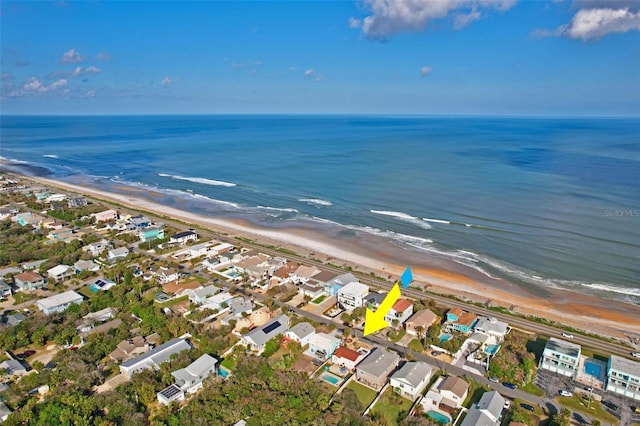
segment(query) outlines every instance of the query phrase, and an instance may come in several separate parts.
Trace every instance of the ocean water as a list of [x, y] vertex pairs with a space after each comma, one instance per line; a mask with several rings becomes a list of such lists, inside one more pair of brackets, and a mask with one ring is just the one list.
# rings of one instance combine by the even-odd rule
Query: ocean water
[[0, 117], [0, 157], [45, 169], [54, 177], [114, 191], [124, 185], [161, 193], [166, 204], [214, 216], [244, 218], [262, 226], [281, 227], [292, 225], [330, 227], [343, 235], [378, 235], [406, 248], [469, 266], [491, 277], [503, 278], [530, 288], [562, 288], [640, 304], [640, 119], [545, 119], [343, 116], [248, 116], [200, 116]]

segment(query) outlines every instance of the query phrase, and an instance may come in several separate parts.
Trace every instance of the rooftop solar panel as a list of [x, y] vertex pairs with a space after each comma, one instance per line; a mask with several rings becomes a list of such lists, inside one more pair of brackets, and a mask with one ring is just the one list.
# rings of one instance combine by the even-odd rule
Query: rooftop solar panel
[[161, 391], [161, 394], [165, 397], [169, 399], [176, 395], [177, 394], [181, 391], [177, 386], [173, 385], [170, 386]]
[[263, 329], [264, 334], [268, 334], [274, 330], [280, 327], [281, 325], [279, 321], [276, 321], [271, 324], [267, 326]]

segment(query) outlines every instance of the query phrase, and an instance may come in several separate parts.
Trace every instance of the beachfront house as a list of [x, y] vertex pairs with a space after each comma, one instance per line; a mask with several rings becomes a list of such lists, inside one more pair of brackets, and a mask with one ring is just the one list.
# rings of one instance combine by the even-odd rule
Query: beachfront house
[[369, 309], [375, 312], [379, 307], [386, 297], [388, 293], [384, 292], [375, 292], [375, 291], [367, 294], [364, 299], [365, 306]]
[[302, 348], [308, 345], [311, 339], [315, 334], [315, 329], [310, 323], [306, 322], [302, 322], [297, 324], [284, 333], [284, 337], [289, 340], [299, 343]]
[[356, 281], [352, 281], [347, 284], [338, 290], [337, 295], [338, 304], [344, 309], [348, 311], [351, 311], [364, 305], [364, 298], [369, 292], [369, 287]]
[[129, 249], [126, 247], [118, 247], [120, 248], [112, 249], [108, 250], [108, 254], [107, 257], [109, 261], [115, 261], [118, 259], [123, 259], [127, 257], [129, 253]]
[[316, 299], [325, 293], [325, 287], [313, 279], [308, 281], [304, 284], [300, 285], [299, 289], [299, 293], [310, 298], [312, 300]]
[[203, 381], [216, 372], [216, 368], [218, 361], [213, 357], [207, 354], [203, 354], [203, 355], [186, 367], [172, 372], [171, 374], [175, 379], [175, 385], [177, 386], [183, 391], [187, 393], [193, 393], [202, 388], [203, 384]]
[[357, 365], [356, 372], [356, 380], [362, 384], [378, 391], [383, 387], [386, 382], [389, 375], [393, 372], [400, 362], [400, 358], [398, 354], [379, 347], [375, 347], [368, 356]]
[[189, 241], [197, 241], [199, 235], [192, 229], [186, 230], [188, 231], [180, 232], [175, 234], [170, 237], [170, 244], [185, 244]]
[[394, 326], [402, 326], [409, 318], [413, 313], [413, 303], [407, 299], [401, 298], [396, 301], [392, 307], [385, 316], [385, 320], [390, 324]]
[[71, 197], [67, 199], [67, 206], [70, 208], [77, 208], [82, 207], [87, 205], [87, 201], [86, 198], [82, 197]]
[[43, 287], [46, 285], [45, 278], [37, 273], [30, 271], [26, 272], [20, 273], [14, 276], [14, 281], [18, 291], [30, 291], [38, 289]]
[[612, 392], [640, 401], [640, 362], [633, 361], [616, 355], [610, 355], [607, 366], [607, 375], [606, 390]]
[[58, 265], [54, 267], [47, 270], [47, 274], [49, 278], [53, 278], [57, 281], [62, 281], [67, 278], [72, 276], [74, 272], [70, 266], [66, 265]]
[[359, 362], [367, 356], [367, 352], [363, 350], [357, 351], [351, 349], [344, 346], [339, 346], [334, 352], [331, 360], [332, 364], [336, 365], [349, 371], [353, 371], [356, 367]]
[[171, 356], [179, 353], [185, 350], [190, 350], [191, 346], [184, 338], [177, 338], [158, 346], [146, 353], [128, 361], [124, 362], [120, 365], [120, 370], [128, 379], [137, 372], [148, 369], [158, 368], [160, 364], [169, 360]]
[[252, 351], [259, 355], [263, 352], [268, 341], [285, 332], [289, 329], [289, 318], [285, 315], [281, 315], [263, 325], [252, 330], [241, 337], [242, 343]]
[[153, 241], [157, 239], [161, 239], [165, 238], [164, 229], [161, 227], [155, 226], [157, 227], [149, 227], [142, 229], [140, 229], [139, 233], [139, 237], [142, 242], [148, 242]]
[[438, 322], [439, 317], [430, 310], [428, 309], [422, 309], [413, 314], [405, 323], [405, 328], [407, 333], [414, 336], [418, 336], [418, 330], [421, 329], [421, 336], [425, 335], [431, 326]]
[[464, 401], [468, 395], [469, 385], [467, 382], [455, 376], [447, 376], [439, 377], [434, 384], [421, 401], [421, 403], [427, 412], [428, 407], [438, 407], [441, 403], [452, 409], [457, 409], [461, 408]]
[[[338, 291], [345, 286], [350, 283], [354, 282], [358, 282], [357, 278], [353, 274], [349, 273], [338, 275], [332, 272], [328, 271], [324, 271], [312, 277], [316, 280], [320, 282], [325, 282], [325, 291], [328, 295], [333, 296], [337, 296]], [[333, 278], [326, 279], [330, 277]]]
[[126, 229], [132, 231], [146, 228], [151, 225], [151, 220], [145, 216], [139, 215], [131, 217], [127, 220], [127, 224]]
[[319, 269], [314, 266], [299, 265], [291, 275], [291, 280], [297, 284], [305, 283], [310, 279], [321, 272]]
[[118, 217], [118, 213], [114, 210], [109, 210], [91, 214], [90, 217], [95, 218], [95, 223], [102, 222], [113, 220], [116, 220]]
[[416, 399], [424, 390], [430, 381], [433, 370], [431, 366], [422, 361], [414, 362], [407, 362], [390, 377], [390, 385], [395, 393], [412, 401]]
[[340, 339], [324, 333], [316, 333], [309, 339], [309, 349], [304, 353], [315, 359], [322, 361], [328, 360], [333, 354], [340, 344]]
[[581, 346], [577, 344], [550, 337], [547, 343], [539, 362], [539, 368], [545, 369], [569, 377], [573, 377], [576, 373], [580, 358]]
[[480, 317], [474, 326], [474, 332], [479, 332], [487, 335], [493, 337], [495, 341], [501, 342], [504, 340], [504, 336], [508, 333], [509, 328], [506, 322], [499, 321], [494, 317]]
[[477, 315], [469, 312], [464, 311], [458, 308], [452, 308], [447, 312], [446, 317], [446, 323], [452, 330], [467, 334], [470, 333], [477, 320]]
[[478, 403], [473, 406], [468, 412], [460, 426], [499, 426], [504, 405], [506, 400], [496, 391], [490, 391], [483, 394]]
[[83, 296], [73, 291], [68, 291], [38, 300], [37, 305], [40, 311], [46, 315], [50, 315], [58, 312], [62, 312], [73, 304], [81, 304], [84, 300]]

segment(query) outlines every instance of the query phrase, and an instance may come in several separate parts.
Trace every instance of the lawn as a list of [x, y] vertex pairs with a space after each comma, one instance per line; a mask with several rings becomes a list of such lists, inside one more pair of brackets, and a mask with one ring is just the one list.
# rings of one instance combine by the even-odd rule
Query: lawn
[[158, 304], [164, 307], [170, 307], [174, 306], [178, 304], [189, 300], [189, 296], [185, 295], [175, 299], [160, 303]]
[[31, 300], [37, 299], [39, 297], [38, 296], [34, 294], [21, 292], [18, 292], [13, 294], [14, 301], [14, 305], [17, 305], [25, 302]]
[[352, 380], [347, 386], [347, 388], [353, 390], [358, 398], [365, 408], [368, 407], [375, 398], [377, 394], [375, 391], [358, 383]]
[[320, 304], [321, 303], [326, 299], [327, 295], [321, 295], [312, 301], [312, 303], [316, 304]]
[[464, 402], [462, 406], [469, 407], [473, 404], [477, 403], [485, 392], [489, 391], [489, 389], [481, 385], [473, 380], [470, 380], [469, 387], [468, 395]]
[[77, 292], [87, 297], [88, 298], [92, 298], [96, 296], [97, 294], [97, 292], [93, 292], [88, 286], [83, 286], [78, 289]]
[[380, 414], [385, 418], [388, 424], [393, 425], [397, 425], [400, 412], [408, 413], [408, 410], [411, 408], [412, 402], [393, 393], [392, 389], [390, 387], [378, 401], [372, 410], [372, 412]]
[[530, 382], [521, 387], [521, 390], [537, 396], [543, 396], [545, 395], [545, 391], [534, 384], [534, 383]]
[[604, 421], [614, 424], [618, 424], [618, 419], [604, 410], [599, 402], [595, 400], [591, 400], [590, 408], [587, 408], [587, 400], [583, 400], [580, 396], [576, 395], [572, 397], [557, 397], [556, 400], [562, 405], [567, 407], [590, 415]]

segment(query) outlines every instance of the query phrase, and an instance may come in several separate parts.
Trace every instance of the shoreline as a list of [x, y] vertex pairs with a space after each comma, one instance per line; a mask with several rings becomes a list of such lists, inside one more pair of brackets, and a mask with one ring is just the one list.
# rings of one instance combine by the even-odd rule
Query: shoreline
[[314, 257], [339, 266], [351, 266], [357, 271], [367, 273], [372, 272], [381, 277], [398, 277], [409, 264], [414, 274], [414, 284], [439, 294], [450, 295], [482, 303], [490, 300], [492, 305], [517, 308], [515, 312], [548, 319], [580, 329], [626, 340], [626, 335], [630, 333], [640, 333], [640, 307], [631, 304], [553, 288], [543, 289], [544, 295], [535, 294], [504, 280], [490, 278], [471, 268], [452, 268], [437, 259], [394, 246], [380, 238], [366, 244], [354, 237], [333, 236], [305, 226], [274, 228], [259, 227], [246, 220], [216, 217], [199, 214], [160, 204], [147, 198], [141, 189], [127, 187], [119, 188], [129, 194], [111, 192], [82, 185], [50, 179], [44, 176], [20, 176], [26, 179], [41, 184], [117, 203], [127, 207], [195, 224], [219, 234], [230, 234], [255, 240], [259, 243], [284, 247], [307, 257]]

